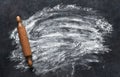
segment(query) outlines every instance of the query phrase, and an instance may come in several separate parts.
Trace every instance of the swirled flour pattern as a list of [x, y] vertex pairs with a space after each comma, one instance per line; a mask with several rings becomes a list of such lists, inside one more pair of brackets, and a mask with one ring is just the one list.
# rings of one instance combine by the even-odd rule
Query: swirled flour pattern
[[[104, 41], [104, 37], [108, 34], [110, 34], [112, 30], [112, 26], [101, 16], [96, 13], [96, 11], [95, 11], [90, 8], [86, 8], [78, 7], [74, 5], [58, 5], [52, 8], [44, 8], [43, 10], [39, 11], [28, 19], [23, 21], [23, 23], [25, 26], [28, 34], [29, 40], [31, 46], [32, 52], [33, 55], [32, 55], [34, 71], [37, 75], [49, 72], [50, 71], [54, 71], [60, 68], [69, 66], [73, 67], [78, 64], [83, 65], [87, 65], [89, 68], [89, 64], [88, 66], [87, 63], [94, 62], [99, 62], [99, 60], [97, 56], [93, 55], [94, 54], [104, 54], [102, 53], [107, 52], [110, 50], [107, 46], [102, 43], [106, 42]], [[21, 68], [25, 70], [29, 68], [25, 62], [25, 60], [23, 56], [22, 51], [19, 40], [18, 36], [17, 29], [14, 29], [10, 37], [12, 39], [14, 39], [14, 41], [13, 41], [16, 46], [16, 48], [12, 53], [10, 57], [11, 60], [14, 61], [19, 61], [19, 64], [17, 65], [16, 66], [17, 69], [21, 69]], [[66, 68], [66, 70], [70, 70], [68, 69]]]

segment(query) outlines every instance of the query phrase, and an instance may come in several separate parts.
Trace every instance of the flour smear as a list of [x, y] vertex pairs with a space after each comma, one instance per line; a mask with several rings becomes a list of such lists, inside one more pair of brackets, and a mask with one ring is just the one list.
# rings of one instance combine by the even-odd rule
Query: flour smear
[[[50, 9], [49, 7], [45, 8], [44, 9], [37, 12], [26, 20], [23, 20], [23, 23], [26, 28], [29, 40], [31, 46], [33, 63], [33, 71], [34, 71], [36, 75], [45, 74], [51, 71], [53, 72], [58, 71], [64, 69], [63, 71], [69, 71], [70, 74], [73, 75], [75, 70], [73, 66], [78, 65], [89, 67], [88, 63], [95, 62], [100, 62], [99, 57], [94, 54], [105, 54], [103, 53], [108, 52], [111, 50], [103, 43], [105, 42], [104, 37], [108, 36], [112, 31], [112, 25], [109, 24], [103, 17], [98, 14], [91, 8], [83, 8], [79, 6], [73, 5], [58, 5]], [[19, 40], [18, 35], [17, 29], [15, 28], [12, 32], [10, 36], [11, 39], [14, 39], [12, 44], [16, 45], [16, 49], [11, 52], [10, 58], [12, 61], [16, 61], [20, 62], [14, 67], [17, 69], [27, 70], [29, 68], [26, 63], [24, 58]]]

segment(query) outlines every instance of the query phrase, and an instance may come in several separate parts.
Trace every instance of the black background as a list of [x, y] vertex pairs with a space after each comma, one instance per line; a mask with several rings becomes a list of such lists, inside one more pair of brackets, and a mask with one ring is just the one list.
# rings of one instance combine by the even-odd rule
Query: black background
[[[16, 16], [19, 15], [23, 18], [21, 19], [26, 19], [35, 13], [35, 12], [40, 10], [45, 7], [52, 7], [58, 4], [74, 4], [79, 5], [85, 7], [90, 7], [100, 12], [102, 16], [104, 16], [107, 21], [111, 24], [113, 25], [113, 31], [111, 37], [106, 39], [107, 42], [105, 44], [109, 45], [109, 47], [112, 51], [104, 55], [100, 55], [98, 56], [102, 56], [103, 62], [101, 63], [91, 63], [91, 66], [93, 66], [93, 68], [87, 71], [88, 70], [82, 70], [78, 67], [80, 66], [76, 66], [76, 73], [74, 77], [120, 77], [120, 0], [0, 0], [0, 77], [39, 77], [41, 76], [37, 76], [29, 70], [25, 72], [21, 72], [20, 70], [16, 70], [13, 66], [17, 63], [9, 61], [8, 57], [10, 54], [10, 53], [14, 48], [14, 46], [12, 44], [11, 46], [12, 40], [9, 39], [10, 32], [17, 26], [16, 20]], [[55, 75], [51, 74], [50, 74], [46, 77], [56, 77]], [[104, 69], [103, 67], [104, 65]]]

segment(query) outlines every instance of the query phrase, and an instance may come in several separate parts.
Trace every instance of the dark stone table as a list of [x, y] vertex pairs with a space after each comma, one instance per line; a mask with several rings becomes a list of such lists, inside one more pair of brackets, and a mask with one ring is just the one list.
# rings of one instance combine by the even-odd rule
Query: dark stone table
[[[79, 66], [75, 68], [78, 68], [75, 77], [120, 77], [120, 38], [120, 0], [0, 0], [0, 77], [39, 77], [41, 76], [37, 76], [29, 70], [25, 72], [21, 72], [20, 70], [16, 70], [13, 66], [17, 63], [13, 62], [11, 62], [8, 57], [11, 52], [14, 48], [15, 46], [12, 45], [12, 40], [9, 39], [10, 32], [17, 26], [16, 19], [15, 19], [17, 15], [19, 15], [23, 18], [21, 19], [26, 19], [37, 11], [43, 9], [41, 8], [48, 7], [46, 6], [52, 7], [58, 4], [74, 4], [79, 5], [85, 7], [90, 7], [94, 9], [99, 11], [106, 19], [109, 23], [113, 25], [113, 30], [112, 35], [110, 38], [106, 38], [107, 42], [106, 43], [112, 51], [103, 55], [99, 55], [103, 61], [100, 63], [93, 63], [90, 65], [94, 67], [92, 69], [88, 71], [82, 70], [80, 70]], [[56, 77], [51, 72], [47, 77]], [[103, 67], [104, 64], [104, 69]]]

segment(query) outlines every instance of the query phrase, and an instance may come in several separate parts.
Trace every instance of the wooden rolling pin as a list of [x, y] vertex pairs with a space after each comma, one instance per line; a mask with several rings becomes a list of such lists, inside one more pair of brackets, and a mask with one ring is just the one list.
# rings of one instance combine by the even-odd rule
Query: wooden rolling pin
[[22, 23], [22, 21], [20, 17], [21, 16], [17, 16], [16, 18], [18, 23], [18, 27], [17, 28], [20, 41], [23, 53], [25, 57], [29, 67], [32, 67], [32, 55], [30, 46], [29, 41], [28, 39], [26, 30]]

